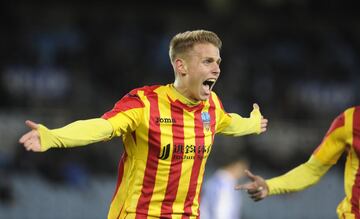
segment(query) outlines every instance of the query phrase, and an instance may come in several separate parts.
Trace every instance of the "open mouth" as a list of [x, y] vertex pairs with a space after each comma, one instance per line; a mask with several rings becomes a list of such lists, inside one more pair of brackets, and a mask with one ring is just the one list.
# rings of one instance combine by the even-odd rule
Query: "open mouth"
[[207, 80], [203, 82], [203, 85], [210, 91], [214, 85], [216, 81], [216, 79], [207, 79]]

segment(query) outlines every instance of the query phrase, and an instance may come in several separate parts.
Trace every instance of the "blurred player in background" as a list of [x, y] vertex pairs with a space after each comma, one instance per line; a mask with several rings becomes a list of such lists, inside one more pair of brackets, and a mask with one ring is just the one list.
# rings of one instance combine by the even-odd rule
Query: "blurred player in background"
[[115, 137], [122, 137], [125, 149], [119, 164], [117, 186], [109, 209], [108, 218], [199, 218], [199, 197], [205, 168], [205, 164], [211, 150], [215, 133], [221, 133], [225, 135], [236, 136], [265, 132], [267, 124], [267, 120], [263, 118], [257, 104], [253, 104], [253, 110], [249, 118], [244, 118], [234, 113], [225, 113], [220, 100], [212, 90], [220, 74], [220, 50], [222, 43], [216, 34], [210, 31], [196, 30], [177, 34], [170, 42], [169, 54], [175, 75], [175, 82], [167, 85], [147, 86], [132, 90], [115, 104], [114, 108], [106, 113], [100, 118], [77, 121], [58, 129], [49, 129], [42, 125], [29, 121], [25, 122], [32, 130], [21, 137], [19, 141], [29, 151], [41, 152], [53, 147], [74, 147], [111, 139]]
[[231, 150], [230, 153], [220, 153], [216, 153], [217, 156], [221, 156], [222, 160], [219, 164], [219, 169], [216, 170], [204, 184], [201, 199], [201, 219], [222, 219], [227, 218], [236, 219], [240, 219], [242, 214], [242, 203], [241, 194], [234, 191], [234, 187], [238, 183], [240, 178], [244, 176], [244, 170], [248, 168], [248, 161], [242, 156], [237, 153], [231, 152], [235, 150]]
[[360, 106], [356, 106], [346, 110], [335, 119], [324, 138], [322, 142], [314, 152], [308, 161], [301, 165], [293, 169], [281, 176], [272, 178], [265, 181], [262, 177], [253, 175], [250, 171], [245, 171], [246, 175], [253, 181], [248, 183], [236, 186], [237, 189], [247, 190], [249, 195], [253, 200], [258, 201], [263, 199], [267, 196], [299, 191], [304, 189], [317, 183], [325, 173], [329, 170], [332, 165], [336, 164], [338, 160], [344, 152], [347, 153], [346, 163], [344, 176], [345, 192], [346, 196], [337, 208], [337, 213], [339, 218], [344, 218], [348, 219], [353, 218], [360, 219], [359, 205], [360, 199], [360, 163], [359, 159], [360, 153]]

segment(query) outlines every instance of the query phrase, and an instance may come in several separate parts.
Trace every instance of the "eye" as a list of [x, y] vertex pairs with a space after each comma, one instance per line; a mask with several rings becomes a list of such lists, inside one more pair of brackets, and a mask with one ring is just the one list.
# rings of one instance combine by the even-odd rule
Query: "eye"
[[204, 60], [204, 63], [207, 64], [211, 64], [212, 62], [212, 60], [208, 59]]

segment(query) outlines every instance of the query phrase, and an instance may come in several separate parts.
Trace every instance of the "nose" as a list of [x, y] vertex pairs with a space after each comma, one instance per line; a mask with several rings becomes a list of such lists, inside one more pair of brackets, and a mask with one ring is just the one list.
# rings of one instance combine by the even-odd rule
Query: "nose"
[[220, 74], [221, 70], [220, 69], [220, 65], [217, 63], [214, 64], [213, 74], [218, 75]]

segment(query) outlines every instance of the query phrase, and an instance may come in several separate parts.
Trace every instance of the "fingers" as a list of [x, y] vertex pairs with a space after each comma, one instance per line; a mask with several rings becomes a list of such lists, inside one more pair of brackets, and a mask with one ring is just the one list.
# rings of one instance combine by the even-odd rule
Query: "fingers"
[[265, 188], [261, 186], [259, 187], [255, 190], [250, 192], [251, 191], [248, 191], [249, 197], [255, 201], [255, 202], [259, 201], [263, 199], [267, 196], [267, 192]]
[[36, 123], [30, 120], [26, 120], [25, 123], [29, 128], [33, 129], [37, 129], [39, 125]]
[[266, 128], [267, 126], [268, 120], [263, 118], [261, 120], [261, 128]]
[[36, 142], [30, 141], [28, 141], [24, 143], [24, 146], [27, 151], [29, 151], [40, 152], [41, 150], [40, 144], [39, 144]]
[[19, 143], [22, 144], [23, 144], [24, 148], [28, 151], [40, 152], [41, 150], [40, 137], [38, 130], [37, 130], [39, 126], [38, 124], [33, 122], [29, 120], [28, 119], [25, 123], [28, 127], [32, 129], [33, 130], [31, 130], [25, 134], [19, 139]]
[[19, 139], [19, 143], [23, 144], [28, 140], [30, 139], [33, 134], [32, 131], [29, 131], [29, 132], [25, 134]]
[[263, 194], [262, 196], [262, 192], [259, 192], [255, 194], [250, 196], [250, 198], [254, 200], [256, 202], [261, 200], [264, 199]]
[[250, 171], [249, 170], [245, 170], [244, 172], [247, 177], [250, 178], [252, 182], [250, 182], [243, 184], [238, 185], [234, 188], [237, 190], [246, 190], [250, 198], [254, 200], [255, 201], [259, 201], [263, 199], [267, 196], [268, 192], [268, 187], [265, 181], [261, 176], [255, 175]]
[[261, 120], [261, 132], [265, 132], [267, 130], [267, 126], [268, 120], [263, 118]]
[[267, 193], [266, 188], [265, 190], [263, 186], [257, 186], [259, 185], [255, 182], [251, 182], [251, 183], [244, 184], [236, 186], [235, 189], [240, 190], [246, 190], [250, 198], [254, 200], [255, 201], [259, 201], [265, 198]]
[[36, 138], [32, 137], [28, 139], [23, 143], [25, 149], [28, 151], [40, 152], [41, 150], [41, 146], [39, 140]]
[[250, 179], [251, 179], [252, 182], [247, 183], [238, 185], [236, 186], [235, 187], [236, 190], [247, 190], [247, 191], [256, 189], [258, 187], [256, 181], [255, 183], [256, 177], [256, 176], [252, 174], [249, 170], [244, 170], [244, 174]]
[[247, 191], [252, 190], [256, 187], [255, 183], [251, 182], [250, 183], [242, 184], [235, 186], [235, 189], [238, 190], [245, 190]]
[[25, 149], [28, 151], [32, 150], [31, 149], [32, 142], [30, 141], [26, 141], [24, 144]]

